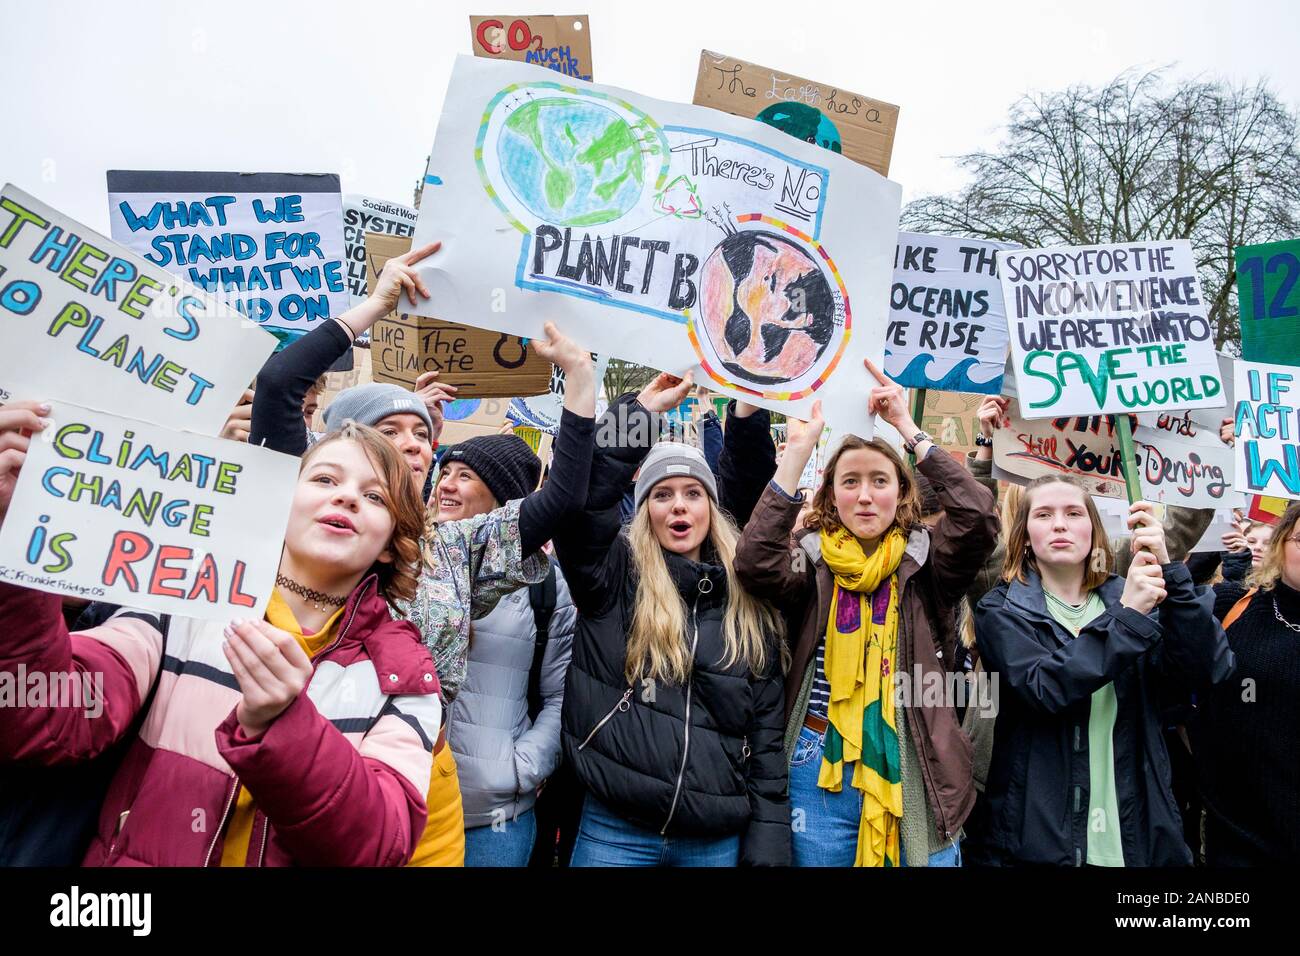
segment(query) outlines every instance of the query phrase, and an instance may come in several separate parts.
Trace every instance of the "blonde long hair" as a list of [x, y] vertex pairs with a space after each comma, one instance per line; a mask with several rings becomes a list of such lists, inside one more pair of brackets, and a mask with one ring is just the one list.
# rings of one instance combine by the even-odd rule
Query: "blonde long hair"
[[[693, 669], [686, 606], [669, 572], [663, 549], [651, 528], [648, 505], [641, 504], [627, 531], [631, 554], [639, 577], [625, 656], [625, 678], [633, 686], [644, 677], [680, 685], [685, 683]], [[779, 618], [769, 603], [753, 597], [742, 587], [733, 568], [739, 533], [734, 524], [709, 498], [709, 539], [726, 574], [727, 602], [722, 628], [725, 650], [720, 666], [729, 667], [743, 659], [756, 677], [762, 675], [769, 664], [769, 635], [778, 634]]]

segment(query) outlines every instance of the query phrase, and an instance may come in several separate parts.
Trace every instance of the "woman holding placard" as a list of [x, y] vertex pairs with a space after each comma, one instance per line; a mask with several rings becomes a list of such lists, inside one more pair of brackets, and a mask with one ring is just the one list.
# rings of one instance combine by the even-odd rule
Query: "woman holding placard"
[[[585, 502], [594, 425], [595, 385], [590, 355], [546, 323], [546, 338], [532, 340], [534, 349], [566, 372], [566, 390], [560, 430], [554, 447], [551, 478], [542, 489], [465, 520], [436, 522], [436, 512], [428, 512], [421, 549], [424, 560], [414, 598], [399, 607], [418, 628], [434, 657], [447, 705], [453, 703], [467, 668], [471, 620], [487, 615], [504, 595], [545, 578], [549, 565], [539, 550], [565, 516]], [[439, 250], [439, 242], [388, 260], [366, 301], [308, 334], [274, 357], [259, 374], [250, 441], [299, 455], [306, 442], [300, 410], [304, 392], [351, 346], [352, 340], [398, 306], [400, 296], [429, 298], [429, 292], [413, 266]], [[416, 393], [392, 385], [371, 383], [344, 390], [324, 412], [327, 433], [352, 420], [375, 427], [401, 451], [419, 488], [425, 486], [441, 421], [439, 407], [456, 389], [430, 381]], [[416, 865], [459, 865], [464, 859], [464, 824], [455, 762], [450, 749], [440, 751], [434, 774], [429, 827], [441, 834], [432, 854], [417, 853]], [[508, 471], [512, 462], [498, 461]]]
[[[888, 442], [848, 435], [831, 457], [802, 528], [794, 528], [804, 502], [796, 494], [799, 478], [822, 433], [819, 404], [814, 402], [812, 422], [802, 428], [792, 421], [785, 453], [737, 547], [736, 570], [740, 582], [754, 593], [770, 596], [789, 620], [802, 622], [790, 640], [793, 663], [785, 678], [785, 742], [792, 814], [801, 814], [801, 826], [794, 827], [794, 863], [801, 866], [960, 866], [959, 835], [974, 801], [970, 742], [959, 728], [954, 695], [942, 691], [964, 683], [957, 661], [954, 606], [997, 540], [996, 500], [912, 421], [903, 391], [867, 362], [878, 383], [869, 396], [869, 408], [896, 428], [918, 460], [915, 473]], [[917, 474], [926, 477], [943, 513], [930, 528], [923, 522]]]
[[1248, 866], [1292, 864], [1300, 860], [1300, 762], [1297, 758], [1300, 729], [1300, 503], [1292, 503], [1277, 523], [1261, 561], [1247, 581], [1248, 589], [1226, 582], [1216, 587], [1228, 643], [1238, 664], [1233, 678], [1201, 696], [1193, 733], [1193, 751], [1198, 763], [1205, 810], [1205, 862], [1212, 866]]
[[[426, 796], [443, 712], [433, 663], [411, 622], [393, 618], [389, 606], [415, 593], [423, 515], [409, 469], [391, 444], [368, 427], [349, 426], [321, 441], [304, 456], [287, 526], [277, 584], [264, 620], [218, 623], [121, 609], [101, 626], [70, 634], [63, 622], [58, 596], [0, 583], [0, 610], [7, 623], [0, 641], [0, 667], [99, 681], [83, 709], [44, 703], [0, 710], [0, 758], [54, 765], [83, 762], [128, 736], [134, 740], [109, 789], [86, 865], [233, 866], [334, 865], [401, 866], [413, 856], [426, 825]], [[24, 433], [44, 430], [39, 405], [15, 403], [0, 409], [0, 519], [7, 509], [29, 440]]]
[[1028, 484], [1007, 537], [1003, 583], [984, 596], [975, 611], [976, 639], [984, 666], [998, 677], [1001, 690], [988, 783], [989, 821], [985, 850], [993, 865], [1120, 866], [1188, 865], [1192, 862], [1171, 787], [1170, 765], [1160, 718], [1162, 691], [1185, 691], [1227, 679], [1234, 659], [1212, 611], [1213, 595], [1193, 587], [1187, 567], [1170, 561], [1163, 531], [1149, 502], [1134, 503], [1129, 520], [1133, 558], [1125, 578], [1110, 572], [1115, 562], [1099, 514], [1082, 484], [1069, 476], [1047, 476]]

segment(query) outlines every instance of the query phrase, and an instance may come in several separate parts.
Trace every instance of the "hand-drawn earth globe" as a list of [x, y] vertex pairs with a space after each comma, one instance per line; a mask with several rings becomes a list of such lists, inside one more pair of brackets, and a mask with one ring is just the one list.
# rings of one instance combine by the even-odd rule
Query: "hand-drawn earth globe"
[[579, 98], [554, 97], [534, 100], [511, 112], [499, 137], [497, 150], [502, 173], [511, 191], [535, 216], [550, 224], [576, 227], [614, 222], [634, 208], [642, 193], [644, 170], [640, 144], [631, 125], [613, 110]]
[[761, 230], [735, 232], [723, 240], [707, 258], [702, 269], [700, 311], [702, 330], [723, 366], [734, 375], [754, 383], [776, 384], [794, 381], [812, 370], [836, 335], [836, 303], [829, 281], [818, 264], [803, 248], [780, 234]]
[[766, 108], [757, 115], [756, 119], [807, 142], [823, 147], [837, 153], [842, 153], [841, 137], [835, 124], [817, 108], [802, 103], [783, 101]]

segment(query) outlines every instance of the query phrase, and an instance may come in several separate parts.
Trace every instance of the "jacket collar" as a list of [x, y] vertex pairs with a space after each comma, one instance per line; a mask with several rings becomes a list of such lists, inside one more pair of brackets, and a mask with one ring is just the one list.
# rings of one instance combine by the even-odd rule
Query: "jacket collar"
[[[1006, 606], [1028, 617], [1051, 622], [1055, 621], [1048, 610], [1040, 573], [1031, 568], [1025, 568], [1026, 581], [1012, 580], [1007, 586]], [[1118, 603], [1122, 594], [1124, 583], [1123, 579], [1111, 573], [1106, 580], [1097, 590], [1108, 610]]]
[[[915, 528], [909, 533], [903, 559], [904, 566], [910, 562], [914, 566], [901, 571], [901, 578], [908, 577], [926, 563], [930, 546], [929, 530], [922, 525]], [[804, 529], [797, 535], [797, 543], [815, 564], [822, 561], [820, 546], [820, 533], [812, 529]]]
[[706, 604], [725, 600], [726, 588], [726, 570], [716, 562], [716, 555], [707, 543], [702, 551], [700, 561], [693, 561], [683, 556], [667, 550], [663, 551], [669, 574], [683, 600], [690, 606], [699, 598]]
[[387, 601], [378, 593], [378, 578], [372, 573], [364, 579], [350, 595], [340, 626], [340, 645], [349, 642], [360, 642], [374, 666], [383, 692], [392, 695], [441, 693], [434, 663], [418, 629], [408, 620], [394, 620]]

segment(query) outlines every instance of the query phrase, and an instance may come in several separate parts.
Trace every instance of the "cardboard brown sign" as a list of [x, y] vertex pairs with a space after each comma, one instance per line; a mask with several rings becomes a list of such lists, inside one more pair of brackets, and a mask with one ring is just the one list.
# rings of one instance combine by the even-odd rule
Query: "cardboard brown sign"
[[[377, 322], [371, 333], [371, 371], [374, 381], [396, 384], [412, 390], [419, 376], [426, 371], [439, 371], [439, 382], [458, 386], [457, 398], [511, 397], [536, 395], [548, 391], [552, 366], [524, 344], [522, 338], [422, 316], [393, 312]], [[389, 258], [409, 252], [412, 238], [373, 234], [366, 235], [367, 279], [369, 291]]]
[[562, 16], [502, 16], [470, 16], [472, 50], [475, 56], [524, 62], [544, 66], [564, 75], [591, 81], [593, 72], [588, 17], [584, 15]]
[[705, 49], [701, 53], [693, 103], [737, 115], [759, 120], [809, 142], [820, 144], [888, 177], [899, 111], [897, 106], [827, 84], [787, 74]]

